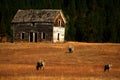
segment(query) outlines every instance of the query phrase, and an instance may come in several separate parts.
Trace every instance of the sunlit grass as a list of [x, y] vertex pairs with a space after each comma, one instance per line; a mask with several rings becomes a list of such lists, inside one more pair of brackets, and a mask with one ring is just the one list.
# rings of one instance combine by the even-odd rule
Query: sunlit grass
[[[117, 63], [120, 63], [120, 44], [108, 43], [86, 43], [72, 42], [68, 42], [63, 44], [41, 43], [0, 43], [0, 80], [119, 80], [120, 78], [120, 64]], [[46, 67], [45, 65], [45, 70], [42, 70], [36, 71], [36, 61], [40, 59], [45, 59]], [[103, 72], [103, 68], [104, 64], [109, 64], [107, 63], [112, 63], [113, 65], [112, 69], [108, 72]], [[68, 47], [69, 45], [73, 45], [75, 49], [73, 53], [71, 55], [68, 51]]]

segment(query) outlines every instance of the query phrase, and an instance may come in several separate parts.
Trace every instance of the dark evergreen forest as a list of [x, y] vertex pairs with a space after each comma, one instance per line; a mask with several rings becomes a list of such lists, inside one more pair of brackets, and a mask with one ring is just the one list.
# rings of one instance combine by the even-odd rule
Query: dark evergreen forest
[[75, 41], [94, 42], [112, 42], [119, 43], [120, 41], [120, 0], [0, 0], [0, 37], [5, 36], [10, 36], [12, 39], [12, 30], [13, 30], [11, 22], [12, 19], [16, 13], [18, 9], [62, 9], [67, 21], [66, 30], [66, 40], [69, 41]]

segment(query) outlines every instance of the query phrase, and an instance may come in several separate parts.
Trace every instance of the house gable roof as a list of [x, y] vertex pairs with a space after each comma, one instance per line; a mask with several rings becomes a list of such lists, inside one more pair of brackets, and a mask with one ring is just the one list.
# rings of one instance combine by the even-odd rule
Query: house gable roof
[[54, 21], [57, 16], [57, 15], [61, 14], [62, 17], [65, 23], [66, 23], [65, 17], [64, 16], [62, 10], [58, 10], [48, 9], [37, 10], [31, 9], [29, 10], [18, 10], [12, 21], [12, 23], [26, 22], [54, 22]]

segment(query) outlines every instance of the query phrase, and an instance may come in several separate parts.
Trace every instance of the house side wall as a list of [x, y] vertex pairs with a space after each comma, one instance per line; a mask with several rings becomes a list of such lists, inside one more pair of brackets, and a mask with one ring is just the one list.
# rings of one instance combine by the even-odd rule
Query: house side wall
[[[30, 35], [31, 31], [32, 33], [36, 33], [37, 35], [37, 42], [46, 41], [52, 41], [52, 40], [53, 33], [52, 35], [53, 31], [51, 24], [52, 23], [15, 23], [17, 24], [13, 24], [14, 28], [13, 37], [14, 35], [14, 42], [22, 42], [20, 41], [25, 42], [30, 42]], [[43, 31], [46, 35], [45, 34], [45, 39], [43, 39], [41, 38], [41, 34]], [[21, 38], [21, 34], [24, 33], [24, 39]]]
[[63, 27], [53, 27], [53, 41], [54, 43], [59, 42], [64, 42], [65, 32], [65, 28]]
[[[61, 15], [62, 14], [58, 14], [58, 16], [56, 18], [54, 22], [53, 33], [53, 41], [54, 43], [59, 42], [64, 42], [65, 34], [65, 24], [63, 19]], [[60, 26], [58, 22], [60, 21]]]

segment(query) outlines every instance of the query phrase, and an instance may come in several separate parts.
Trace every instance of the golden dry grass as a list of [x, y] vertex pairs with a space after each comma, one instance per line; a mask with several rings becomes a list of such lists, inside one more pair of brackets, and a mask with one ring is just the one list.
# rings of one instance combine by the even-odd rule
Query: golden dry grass
[[[86, 43], [72, 42], [68, 42], [63, 44], [41, 43], [0, 43], [0, 80], [119, 80], [120, 78], [120, 44], [110, 43]], [[44, 59], [46, 63], [46, 65], [45, 70], [42, 70], [36, 71], [36, 62], [40, 59]], [[113, 65], [111, 70], [108, 72], [103, 72], [103, 65], [110, 63]], [[68, 53], [68, 47], [69, 45], [73, 45], [75, 49], [75, 50], [72, 54]]]

